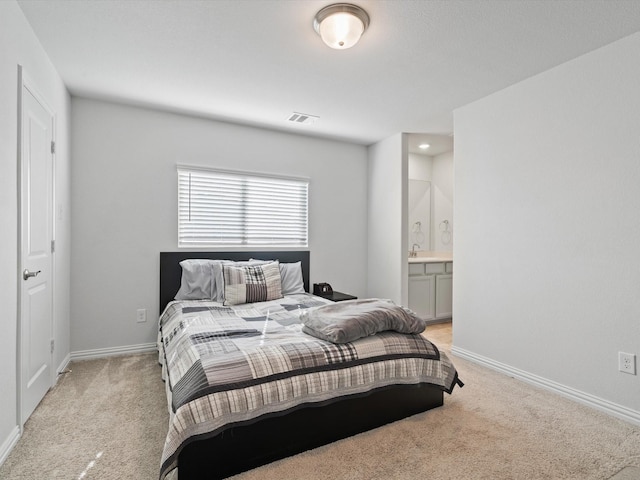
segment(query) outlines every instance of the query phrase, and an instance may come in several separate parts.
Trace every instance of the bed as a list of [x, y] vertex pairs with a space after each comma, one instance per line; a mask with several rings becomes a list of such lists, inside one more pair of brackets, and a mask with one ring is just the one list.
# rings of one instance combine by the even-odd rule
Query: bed
[[[451, 393], [455, 385], [462, 385], [450, 360], [421, 335], [384, 331], [352, 341], [338, 340], [333, 330], [314, 329], [321, 312], [354, 306], [335, 304], [309, 293], [309, 251], [277, 252], [160, 252], [160, 313], [158, 347], [167, 393], [170, 423], [161, 463], [160, 480], [174, 475], [177, 467], [179, 480], [220, 479], [443, 405], [443, 392]], [[207, 264], [207, 260], [222, 260], [226, 262], [211, 262], [214, 282], [223, 273], [226, 298], [221, 298], [220, 289], [210, 285], [203, 287], [212, 297], [205, 299], [189, 298], [173, 301], [176, 294], [184, 296], [183, 266], [191, 262]], [[281, 297], [264, 298], [264, 288], [255, 294], [245, 285], [249, 280], [234, 280], [234, 275], [253, 275], [257, 270], [268, 279], [276, 277], [275, 268], [280, 272]], [[360, 300], [359, 306], [366, 309], [372, 300]], [[236, 292], [234, 282], [241, 286]]]

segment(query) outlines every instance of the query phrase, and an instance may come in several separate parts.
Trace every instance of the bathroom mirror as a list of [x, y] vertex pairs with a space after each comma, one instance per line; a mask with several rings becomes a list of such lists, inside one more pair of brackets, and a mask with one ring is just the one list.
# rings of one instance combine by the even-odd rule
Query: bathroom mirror
[[423, 251], [427, 251], [431, 250], [430, 240], [431, 224], [431, 182], [422, 180], [409, 179], [408, 192], [408, 225], [409, 229], [408, 242], [408, 250]]

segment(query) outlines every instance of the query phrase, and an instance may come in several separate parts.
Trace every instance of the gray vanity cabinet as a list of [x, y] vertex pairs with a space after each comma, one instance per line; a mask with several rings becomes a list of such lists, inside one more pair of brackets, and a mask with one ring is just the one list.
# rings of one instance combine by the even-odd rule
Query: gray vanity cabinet
[[452, 318], [452, 284], [453, 262], [430, 262], [428, 263], [409, 263], [409, 289], [408, 293], [409, 303], [409, 308], [426, 320], [438, 321]]

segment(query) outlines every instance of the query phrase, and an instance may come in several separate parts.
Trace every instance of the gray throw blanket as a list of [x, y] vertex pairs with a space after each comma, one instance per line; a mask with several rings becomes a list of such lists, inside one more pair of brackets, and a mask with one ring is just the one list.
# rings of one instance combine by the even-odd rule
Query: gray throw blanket
[[373, 298], [371, 299], [352, 300], [320, 306], [303, 312], [301, 318], [303, 325], [303, 332], [326, 341], [339, 344], [346, 343], [384, 331], [395, 331], [400, 333], [415, 334], [423, 332], [426, 326], [426, 322], [418, 317], [411, 311], [395, 304], [390, 300]]

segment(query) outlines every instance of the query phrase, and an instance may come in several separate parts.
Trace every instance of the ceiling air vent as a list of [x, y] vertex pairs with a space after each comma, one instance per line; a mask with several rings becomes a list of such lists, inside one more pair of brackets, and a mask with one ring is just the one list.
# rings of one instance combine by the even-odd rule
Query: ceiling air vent
[[298, 124], [309, 125], [314, 123], [320, 118], [317, 116], [297, 112], [293, 112], [288, 118], [288, 121]]

